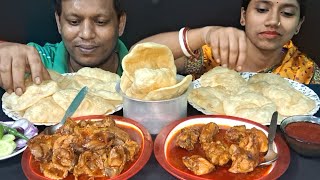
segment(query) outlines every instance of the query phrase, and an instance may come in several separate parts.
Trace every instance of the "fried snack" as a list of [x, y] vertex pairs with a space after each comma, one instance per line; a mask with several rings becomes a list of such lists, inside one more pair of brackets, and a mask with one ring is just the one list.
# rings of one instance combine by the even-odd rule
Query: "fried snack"
[[276, 104], [277, 108], [277, 109], [281, 115], [286, 116], [300, 115], [305, 114], [309, 112], [316, 106], [315, 102], [300, 92], [292, 88], [288, 89], [286, 87], [277, 85], [271, 85], [265, 88], [264, 88], [262, 92], [264, 96], [268, 97], [270, 99]]
[[96, 68], [84, 67], [77, 71], [77, 74], [80, 75], [101, 80], [105, 82], [111, 82], [109, 81], [115, 82], [120, 80], [120, 76], [114, 73], [112, 73], [108, 71], [102, 70], [104, 69]]
[[189, 102], [196, 104], [201, 107], [209, 111], [213, 114], [224, 114], [223, 103], [222, 104], [223, 101], [226, 97], [231, 95], [231, 92], [227, 91], [224, 86], [217, 86], [215, 87], [201, 87], [193, 90], [189, 93], [188, 98]]
[[128, 76], [124, 73], [123, 73], [121, 77], [120, 86], [121, 91], [125, 94], [126, 94], [126, 91], [132, 86], [133, 82], [133, 81], [130, 80]]
[[166, 68], [152, 69], [146, 68], [142, 68], [135, 71], [134, 79], [133, 83], [131, 87], [127, 89], [126, 94], [130, 97], [142, 99], [150, 92], [152, 91], [160, 88], [172, 86], [176, 84], [176, 76], [170, 69]]
[[234, 95], [227, 98], [223, 101], [223, 107], [226, 115], [228, 115], [240, 117], [249, 119], [263, 124], [269, 122], [274, 111], [276, 111], [276, 105], [269, 99], [265, 97], [261, 94], [256, 92], [245, 92], [245, 93]]
[[220, 66], [218, 66], [207, 72], [202, 75], [199, 80], [201, 85], [201, 87], [210, 87], [221, 86], [225, 87], [228, 91], [232, 91], [230, 92], [236, 91], [247, 84], [246, 80], [240, 76], [240, 74], [233, 70], [229, 70], [228, 68], [224, 68]]
[[[90, 115], [100, 115], [105, 114], [114, 110], [115, 107], [105, 99], [89, 94], [88, 93], [74, 114], [73, 117], [79, 116]], [[67, 109], [76, 95], [79, 91], [74, 89], [66, 89], [57, 92], [52, 96], [55, 102], [58, 104], [65, 110]]]
[[173, 86], [157, 89], [148, 93], [146, 97], [143, 99], [148, 100], [165, 100], [180, 96], [182, 94], [187, 90], [192, 80], [192, 75], [187, 75], [184, 79], [175, 85]]
[[148, 43], [144, 43], [138, 44], [130, 51], [130, 53], [125, 56], [122, 61], [122, 65], [124, 72], [127, 76], [132, 82], [134, 81], [134, 77], [135, 71], [141, 68], [157, 69], [162, 68], [166, 68], [170, 69], [175, 75], [177, 72], [176, 67], [174, 63], [174, 59], [173, 55], [171, 51], [167, 46], [155, 43], [149, 42]]
[[14, 93], [10, 93], [12, 94], [5, 93], [2, 98], [4, 105], [11, 109], [15, 111], [22, 111], [28, 108], [43, 98], [50, 96], [59, 90], [58, 84], [55, 81], [49, 80], [45, 81], [44, 81], [39, 85], [33, 84], [27, 87], [25, 93], [20, 96], [19, 96]]
[[291, 89], [292, 87], [290, 83], [285, 79], [278, 75], [273, 73], [258, 73], [249, 78], [248, 82], [249, 84], [254, 83], [261, 82], [265, 82], [272, 85], [276, 85], [282, 87], [286, 89]]
[[32, 121], [34, 123], [47, 123], [54, 124], [60, 122], [60, 121], [64, 115], [65, 111], [61, 106], [60, 106], [53, 100], [52, 96], [50, 96], [40, 100], [40, 101], [28, 108], [25, 112], [23, 116], [23, 118], [25, 118]]

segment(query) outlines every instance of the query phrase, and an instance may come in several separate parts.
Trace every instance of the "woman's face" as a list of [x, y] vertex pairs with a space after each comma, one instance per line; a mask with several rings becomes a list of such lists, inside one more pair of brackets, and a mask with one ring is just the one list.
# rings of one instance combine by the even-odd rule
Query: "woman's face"
[[118, 37], [122, 35], [124, 29], [126, 17], [122, 16], [119, 20], [113, 5], [113, 0], [62, 0], [62, 10], [60, 18], [56, 13], [56, 19], [59, 32], [70, 55], [70, 58], [82, 66], [89, 66], [94, 67], [103, 64], [114, 52]]
[[264, 50], [274, 50], [280, 48], [290, 40], [299, 30], [304, 19], [300, 20], [300, 9], [297, 0], [251, 0], [246, 11], [245, 12], [243, 8], [241, 11], [241, 18], [240, 22], [245, 28], [246, 34], [250, 41], [258, 48]]

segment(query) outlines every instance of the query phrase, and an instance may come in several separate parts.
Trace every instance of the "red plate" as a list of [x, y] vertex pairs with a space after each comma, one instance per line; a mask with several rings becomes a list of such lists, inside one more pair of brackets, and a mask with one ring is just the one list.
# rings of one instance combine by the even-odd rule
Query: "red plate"
[[[255, 122], [246, 119], [229, 116], [221, 115], [198, 115], [196, 116], [192, 116], [178, 120], [170, 124], [161, 130], [161, 131], [157, 136], [154, 145], [154, 150], [155, 156], [157, 160], [163, 168], [174, 176], [180, 179], [187, 179], [189, 180], [193, 179], [200, 180], [209, 178], [218, 180], [222, 179], [226, 179], [226, 177], [233, 179], [239, 179], [247, 178], [248, 175], [241, 174], [239, 175], [230, 173], [226, 170], [220, 169], [220, 175], [205, 176], [207, 175], [201, 176], [194, 175], [191, 171], [182, 168], [170, 162], [167, 157], [179, 157], [176, 153], [174, 155], [170, 154], [172, 145], [172, 137], [183, 127], [195, 124], [205, 124], [210, 122], [214, 122], [220, 126], [227, 126], [244, 125], [248, 128], [254, 127], [261, 130], [267, 135], [267, 127]], [[260, 176], [259, 179], [264, 179], [268, 180], [272, 179], [276, 179], [282, 175], [287, 169], [289, 165], [290, 161], [290, 152], [288, 146], [278, 133], [275, 138], [275, 144], [274, 144], [279, 156], [276, 162], [275, 162], [267, 169], [266, 167], [265, 173]], [[245, 176], [241, 178], [240, 176]]]
[[[109, 115], [116, 121], [117, 125], [120, 125], [122, 129], [129, 133], [131, 138], [139, 143], [141, 147], [141, 150], [139, 155], [135, 162], [127, 169], [117, 176], [111, 179], [113, 180], [115, 179], [120, 180], [127, 179], [131, 177], [137, 173], [142, 169], [149, 159], [151, 155], [152, 151], [153, 144], [151, 136], [147, 130], [141, 125], [135, 121], [130, 119], [118, 116], [113, 115]], [[28, 147], [23, 153], [21, 162], [22, 168], [24, 173], [28, 179], [37, 180], [49, 180], [49, 178], [43, 176], [39, 169], [39, 166], [34, 165], [34, 160], [33, 158]], [[90, 116], [85, 116], [73, 118], [75, 120], [86, 120], [91, 119], [96, 120], [103, 119], [104, 115], [92, 115]], [[73, 175], [69, 174], [66, 179], [74, 179]], [[110, 179], [108, 178], [94, 178], [97, 179]]]

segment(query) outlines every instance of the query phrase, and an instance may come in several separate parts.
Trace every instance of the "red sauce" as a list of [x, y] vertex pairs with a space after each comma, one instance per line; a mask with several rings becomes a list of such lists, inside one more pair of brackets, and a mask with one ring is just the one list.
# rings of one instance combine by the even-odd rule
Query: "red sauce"
[[[255, 168], [253, 172], [247, 173], [232, 173], [227, 170], [231, 167], [231, 162], [230, 162], [224, 166], [215, 166], [215, 170], [208, 174], [199, 176], [200, 177], [209, 179], [220, 180], [247, 180], [258, 179], [262, 177], [267, 174], [270, 171], [271, 165], [267, 166], [259, 166]], [[168, 160], [171, 165], [180, 170], [187, 173], [192, 174], [194, 174], [189, 170], [188, 170], [186, 166], [183, 164], [182, 159], [183, 156], [190, 156], [196, 154], [205, 157], [205, 154], [201, 147], [199, 143], [196, 143], [194, 150], [190, 151], [188, 151], [175, 145], [175, 140], [178, 135], [178, 133], [176, 133], [171, 139], [168, 146], [167, 153]], [[226, 132], [227, 131], [225, 130], [230, 128], [226, 126], [219, 126], [220, 128], [219, 133], [216, 135], [214, 141], [219, 140], [231, 145], [226, 141], [223, 138]], [[203, 126], [201, 125], [193, 125], [196, 126]]]
[[295, 123], [291, 123], [286, 126], [285, 131], [287, 134], [295, 138], [300, 140], [309, 142], [316, 143], [320, 144], [320, 125], [318, 124], [307, 122], [293, 122]]

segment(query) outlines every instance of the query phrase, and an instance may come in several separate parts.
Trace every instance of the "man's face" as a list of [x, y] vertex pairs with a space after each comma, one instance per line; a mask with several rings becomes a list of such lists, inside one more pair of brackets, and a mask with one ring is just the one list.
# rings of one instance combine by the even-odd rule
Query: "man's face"
[[76, 61], [76, 63], [82, 66], [89, 66], [93, 67], [102, 64], [109, 59], [110, 55], [114, 52], [118, 37], [122, 35], [125, 24], [125, 17], [121, 17], [119, 20], [113, 4], [113, 0], [62, 0], [62, 10], [60, 18], [56, 13], [56, 19], [59, 32], [70, 55], [70, 59]]
[[259, 48], [265, 50], [273, 50], [278, 48], [282, 48], [284, 44], [286, 44], [300, 28], [303, 21], [304, 20], [300, 21], [300, 9], [297, 0], [251, 0], [246, 11], [242, 9], [241, 20], [241, 24], [245, 26], [247, 36], [254, 45]]

